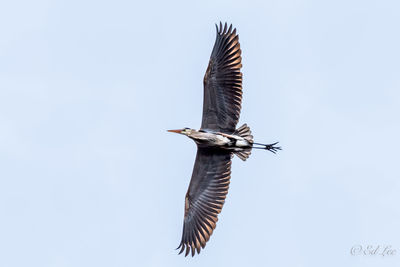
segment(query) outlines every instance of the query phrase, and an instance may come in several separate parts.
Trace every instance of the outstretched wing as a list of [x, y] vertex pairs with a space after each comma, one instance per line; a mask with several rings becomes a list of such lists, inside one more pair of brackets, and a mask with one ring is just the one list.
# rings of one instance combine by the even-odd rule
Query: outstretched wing
[[242, 90], [242, 74], [240, 70], [242, 66], [241, 61], [241, 52], [236, 29], [232, 30], [232, 24], [228, 28], [225, 22], [224, 28], [220, 22], [220, 27], [216, 26], [217, 30], [216, 40], [204, 78], [204, 89], [203, 112], [201, 129], [205, 129], [229, 133], [233, 133], [238, 122], [241, 108]]
[[185, 199], [185, 208], [183, 230], [182, 238], [179, 248], [181, 248], [179, 255], [186, 249], [185, 256], [187, 256], [191, 250], [193, 257], [196, 251], [200, 254], [200, 249], [205, 247], [206, 242], [208, 241], [216, 226], [217, 216], [220, 212], [223, 206], [229, 188], [231, 168], [231, 152], [206, 148], [198, 148], [197, 154], [189, 187]]

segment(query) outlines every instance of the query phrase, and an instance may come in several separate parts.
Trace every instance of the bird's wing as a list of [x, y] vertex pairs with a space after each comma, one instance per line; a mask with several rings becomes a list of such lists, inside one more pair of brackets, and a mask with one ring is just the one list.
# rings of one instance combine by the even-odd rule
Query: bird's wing
[[204, 78], [204, 90], [203, 111], [201, 128], [211, 130], [230, 133], [233, 133], [238, 122], [241, 108], [242, 90], [242, 74], [240, 70], [242, 66], [241, 61], [241, 51], [236, 29], [232, 29], [232, 25], [228, 28], [226, 22], [224, 28], [220, 22], [220, 27], [216, 26], [217, 30], [216, 39], [211, 55], [209, 63]]
[[185, 208], [183, 230], [182, 238], [179, 248], [181, 248], [179, 255], [186, 249], [185, 256], [187, 256], [191, 250], [193, 257], [196, 251], [200, 254], [200, 249], [205, 247], [206, 242], [208, 241], [216, 226], [217, 216], [220, 212], [223, 206], [229, 188], [231, 168], [231, 152], [218, 150], [214, 150], [207, 148], [198, 148], [197, 154], [189, 187], [185, 199]]

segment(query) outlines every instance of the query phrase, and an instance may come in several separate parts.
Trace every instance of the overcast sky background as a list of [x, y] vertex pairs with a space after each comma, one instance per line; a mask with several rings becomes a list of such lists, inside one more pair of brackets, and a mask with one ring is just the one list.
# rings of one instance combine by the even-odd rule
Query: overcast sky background
[[[0, 9], [0, 266], [72, 266], [289, 266], [293, 267], [326, 266], [400, 266], [400, 171], [399, 167], [400, 135], [400, 22], [399, 1], [87, 1], [1, 1]], [[269, 143], [279, 141], [284, 150], [276, 155], [263, 151], [254, 151], [247, 163], [234, 158], [230, 190], [216, 230], [202, 253], [194, 258], [178, 256], [176, 249], [181, 237], [185, 193], [191, 176], [196, 147], [187, 137], [166, 133], [167, 129], [200, 126], [202, 107], [202, 80], [215, 39], [215, 22], [230, 21], [238, 30], [243, 55], [244, 97], [240, 124], [248, 122], [257, 141]], [[398, 252], [395, 256], [351, 256], [350, 249], [356, 245], [390, 246]]]

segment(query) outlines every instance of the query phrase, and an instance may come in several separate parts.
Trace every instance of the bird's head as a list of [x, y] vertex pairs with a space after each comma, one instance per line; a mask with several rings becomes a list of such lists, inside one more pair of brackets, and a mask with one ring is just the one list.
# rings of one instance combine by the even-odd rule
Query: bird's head
[[186, 127], [186, 128], [175, 130], [167, 130], [168, 132], [172, 132], [182, 134], [188, 136], [192, 133], [192, 129]]

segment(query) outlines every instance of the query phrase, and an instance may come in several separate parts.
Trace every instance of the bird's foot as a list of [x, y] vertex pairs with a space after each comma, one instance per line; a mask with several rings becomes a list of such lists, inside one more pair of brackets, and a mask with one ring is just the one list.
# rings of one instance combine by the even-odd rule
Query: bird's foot
[[282, 150], [280, 146], [276, 146], [276, 144], [280, 143], [278, 142], [274, 142], [276, 143], [270, 144], [265, 145], [265, 149], [270, 151], [275, 154], [278, 150]]

